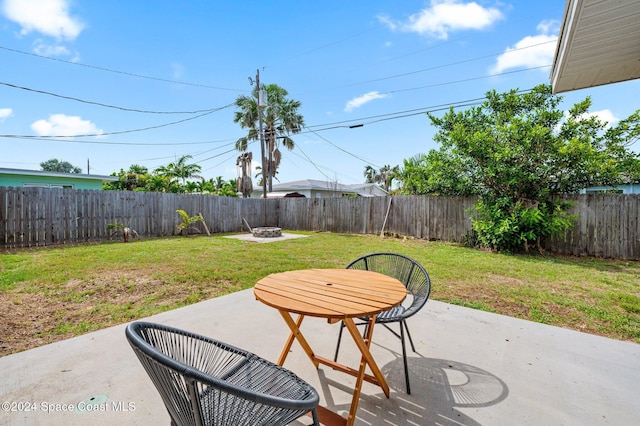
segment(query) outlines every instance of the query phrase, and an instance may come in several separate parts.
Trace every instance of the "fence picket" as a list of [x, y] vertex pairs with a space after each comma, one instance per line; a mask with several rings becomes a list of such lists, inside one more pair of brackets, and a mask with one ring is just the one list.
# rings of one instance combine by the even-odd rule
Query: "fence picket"
[[[471, 230], [471, 216], [469, 209], [478, 199], [474, 197], [405, 196], [358, 198], [316, 198], [248, 199], [186, 194], [176, 194], [58, 189], [0, 187], [0, 247], [13, 248], [108, 240], [110, 235], [106, 228], [109, 223], [119, 222], [136, 230], [143, 237], [173, 236], [179, 219], [175, 210], [182, 209], [192, 216], [202, 213], [211, 232], [223, 233], [247, 231], [243, 218], [253, 227], [266, 226], [278, 226], [284, 229], [370, 234], [379, 234], [383, 225], [385, 232], [431, 240], [462, 241]], [[562, 235], [549, 238], [546, 244], [546, 250], [562, 254], [630, 259], [640, 260], [640, 195], [598, 194], [594, 195], [570, 195], [560, 197], [571, 204], [570, 212], [580, 217], [575, 226]], [[385, 219], [390, 200], [393, 201], [385, 224]]]

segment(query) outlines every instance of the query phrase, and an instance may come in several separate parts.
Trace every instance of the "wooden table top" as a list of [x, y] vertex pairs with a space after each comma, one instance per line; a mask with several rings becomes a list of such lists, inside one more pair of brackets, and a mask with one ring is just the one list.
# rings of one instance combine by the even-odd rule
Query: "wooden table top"
[[401, 303], [407, 295], [405, 286], [395, 278], [371, 271], [344, 269], [308, 269], [272, 274], [258, 281], [254, 288], [254, 296], [262, 302], [277, 309], [304, 315], [333, 319], [352, 318], [377, 314]]

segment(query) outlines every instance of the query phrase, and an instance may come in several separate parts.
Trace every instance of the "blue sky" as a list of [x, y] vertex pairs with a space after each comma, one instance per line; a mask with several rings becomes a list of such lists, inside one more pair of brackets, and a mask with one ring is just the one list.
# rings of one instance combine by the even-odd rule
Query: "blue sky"
[[[248, 95], [259, 68], [261, 82], [278, 84], [300, 103], [306, 126], [304, 132], [293, 137], [297, 147], [292, 151], [285, 150], [278, 177], [281, 182], [303, 179], [318, 179], [347, 184], [363, 182], [365, 166], [402, 165], [402, 160], [438, 147], [432, 140], [435, 131], [424, 112], [442, 114], [449, 105], [472, 104], [491, 90], [529, 89], [548, 80], [565, 3], [557, 0], [527, 1], [442, 0], [420, 1], [324, 1], [216, 2], [203, 0], [179, 1], [0, 0], [0, 167], [38, 170], [40, 163], [54, 157], [86, 169], [88, 159], [92, 174], [107, 174], [137, 163], [152, 170], [189, 153], [203, 169], [203, 177], [237, 178], [235, 141], [245, 133], [233, 120], [233, 101], [240, 95]], [[612, 124], [637, 110], [640, 80], [564, 93], [563, 109], [589, 96], [593, 99], [591, 111]], [[259, 158], [259, 144], [252, 145], [255, 160]]]

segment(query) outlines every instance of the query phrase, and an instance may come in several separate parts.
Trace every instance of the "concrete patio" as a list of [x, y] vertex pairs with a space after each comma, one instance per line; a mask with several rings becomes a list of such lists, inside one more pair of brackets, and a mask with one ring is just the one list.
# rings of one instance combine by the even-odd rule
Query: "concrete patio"
[[[640, 345], [600, 337], [432, 301], [408, 322], [418, 351], [410, 354], [409, 364], [412, 378], [412, 395], [405, 393], [400, 341], [382, 327], [376, 327], [372, 351], [391, 388], [389, 400], [377, 386], [365, 383], [358, 411], [357, 425], [636, 425], [640, 411], [638, 388], [640, 381]], [[3, 404], [0, 414], [0, 425], [167, 425], [171, 422], [160, 398], [125, 339], [125, 324], [20, 353], [0, 358], [0, 400]], [[251, 289], [154, 316], [147, 319], [207, 335], [251, 351], [271, 360], [276, 360], [289, 331], [277, 311], [256, 301]], [[343, 415], [348, 412], [355, 378], [325, 367], [315, 368], [295, 342], [285, 366], [312, 384], [320, 393], [322, 405]], [[333, 354], [338, 327], [319, 319], [307, 318], [301, 327], [315, 351], [330, 358]], [[344, 338], [339, 361], [358, 367], [357, 349]], [[86, 401], [93, 401], [100, 410], [87, 411]], [[309, 424], [309, 418], [295, 424]]]

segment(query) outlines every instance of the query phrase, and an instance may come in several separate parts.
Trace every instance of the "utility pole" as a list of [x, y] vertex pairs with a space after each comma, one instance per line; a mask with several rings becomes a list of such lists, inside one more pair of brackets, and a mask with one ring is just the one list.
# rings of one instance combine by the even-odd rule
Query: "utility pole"
[[260, 84], [259, 75], [259, 69], [257, 69], [256, 80], [257, 91], [258, 97], [257, 103], [259, 126], [259, 134], [261, 153], [261, 158], [263, 193], [263, 198], [267, 200], [267, 182], [266, 184], [267, 177], [265, 173], [266, 169], [265, 154], [265, 148], [263, 128], [262, 114], [262, 110], [266, 105], [262, 105], [262, 100]]

